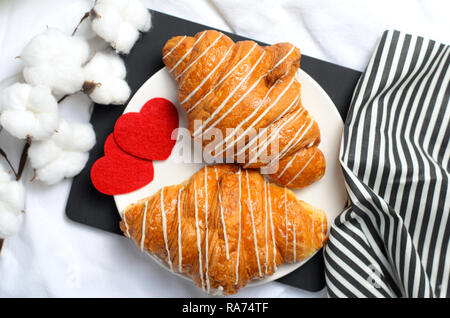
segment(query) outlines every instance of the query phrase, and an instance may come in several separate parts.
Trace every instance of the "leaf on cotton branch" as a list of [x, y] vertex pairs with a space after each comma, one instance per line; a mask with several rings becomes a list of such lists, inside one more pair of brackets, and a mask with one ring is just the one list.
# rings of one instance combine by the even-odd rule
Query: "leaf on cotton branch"
[[89, 56], [89, 46], [86, 40], [80, 37], [67, 35], [57, 29], [49, 28], [47, 30], [35, 36], [27, 45], [20, 56], [24, 64], [23, 76], [26, 82], [35, 85], [41, 84], [50, 87], [53, 93], [57, 95], [71, 94], [81, 89], [84, 79], [82, 66], [87, 60]]
[[110, 43], [113, 48], [118, 52], [128, 54], [139, 36], [139, 31], [144, 32], [148, 31], [151, 26], [151, 20], [150, 13], [140, 0], [97, 0], [92, 12], [94, 16], [92, 23], [92, 27], [95, 32], [106, 41]]
[[18, 232], [20, 226], [25, 203], [25, 191], [22, 183], [14, 180], [10, 174], [0, 167], [0, 238], [5, 238]]
[[57, 102], [55, 98], [48, 87], [40, 85], [33, 87], [27, 84], [21, 83], [16, 83], [3, 90], [2, 102], [0, 104], [0, 122], [4, 129], [17, 138], [24, 139], [29, 136], [36, 140], [41, 140], [50, 136], [58, 125], [59, 119]]
[[35, 142], [31, 145], [28, 153], [32, 167], [35, 169], [36, 179], [50, 185], [57, 183], [63, 179], [73, 177], [79, 173], [84, 168], [89, 156], [88, 151], [95, 145], [95, 133], [91, 124], [85, 123], [71, 123], [61, 120], [56, 132], [48, 139], [43, 141]]
[[93, 101], [100, 104], [123, 104], [128, 100], [130, 93], [130, 88], [125, 80], [126, 74], [126, 69], [123, 60], [116, 54], [112, 52], [108, 53], [103, 52], [99, 52], [84, 66], [85, 82], [83, 85], [83, 91], [90, 96]]

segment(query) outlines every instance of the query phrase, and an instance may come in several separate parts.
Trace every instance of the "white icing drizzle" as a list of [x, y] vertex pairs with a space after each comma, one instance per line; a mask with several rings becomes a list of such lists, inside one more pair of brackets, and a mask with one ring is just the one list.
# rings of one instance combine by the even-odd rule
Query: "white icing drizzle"
[[181, 234], [181, 194], [184, 189], [184, 186], [180, 188], [178, 192], [177, 202], [177, 206], [178, 226], [178, 260], [179, 258], [178, 266], [179, 272], [182, 272], [182, 253]]
[[[201, 127], [198, 128], [196, 132], [194, 132], [194, 137], [198, 135], [199, 131], [201, 132], [206, 126], [214, 117], [220, 113], [220, 112], [226, 105], [231, 98], [236, 92], [246, 81], [250, 76], [259, 64], [265, 55], [265, 51], [263, 51], [257, 61], [250, 70], [233, 90], [224, 100], [214, 111], [203, 123]], [[239, 105], [242, 100], [256, 87], [259, 82], [263, 77], [261, 77], [256, 81], [255, 81], [249, 89], [221, 116], [200, 135], [206, 134], [209, 130], [213, 128], [231, 112], [235, 107]]]
[[241, 196], [241, 168], [239, 168], [238, 175], [239, 185], [239, 189], [238, 193], [239, 193], [238, 199], [239, 203], [239, 210], [238, 208], [239, 214], [239, 228], [238, 245], [237, 254], [236, 267], [236, 271], [235, 276], [236, 274], [236, 279], [235, 284], [238, 284], [239, 278], [239, 259], [240, 255], [241, 237], [241, 215], [242, 211]]
[[[310, 122], [308, 126], [304, 131], [303, 128], [306, 124], [305, 122], [300, 129], [297, 132], [288, 144], [289, 145], [285, 146], [283, 150], [279, 153], [277, 155], [272, 161], [273, 162], [275, 162], [281, 158], [300, 142], [308, 130], [312, 127], [313, 122], [311, 119]], [[295, 138], [302, 132], [303, 131], [299, 138]]]
[[172, 263], [170, 255], [170, 251], [168, 246], [167, 229], [167, 220], [164, 205], [164, 186], [161, 190], [160, 200], [160, 204], [162, 220], [162, 227], [164, 240], [165, 244], [165, 248], [167, 253], [167, 258], [170, 269], [171, 270], [173, 270]]
[[[291, 109], [298, 100], [300, 96], [297, 96], [292, 102], [278, 117], [268, 124], [265, 128], [260, 130], [256, 136], [252, 139], [241, 149], [237, 152], [237, 156], [238, 156], [248, 149], [254, 143], [259, 140], [260, 136], [264, 134], [274, 122], [278, 121], [281, 118]], [[285, 122], [282, 126], [284, 126], [288, 121], [289, 123], [292, 119], [291, 117], [289, 120]], [[264, 140], [265, 141], [271, 136], [266, 136]]]
[[[253, 155], [249, 162], [255, 158], [259, 157], [259, 156], [275, 139], [278, 135], [282, 128], [292, 121], [296, 120], [303, 114], [304, 110], [304, 108], [300, 107], [297, 111], [293, 113], [292, 117], [290, 118], [277, 128], [274, 133], [270, 134], [271, 135], [266, 136], [264, 140], [260, 142], [256, 155]], [[299, 130], [301, 131], [305, 124], [305, 122], [300, 128]]]
[[142, 225], [140, 248], [142, 252], [144, 249], [144, 245], [146, 233], [146, 227], [147, 209], [149, 199], [147, 199], [144, 206], [144, 210], [142, 224]]
[[264, 184], [264, 191], [265, 211], [265, 257], [266, 255], [265, 264], [265, 272], [267, 275], [268, 271], [268, 217], [267, 206], [268, 202], [267, 197], [267, 186], [265, 176], [263, 180]]
[[196, 104], [195, 104], [188, 110], [188, 114], [189, 113], [195, 109], [204, 99], [208, 96], [224, 81], [229, 77], [232, 73], [253, 51], [257, 46], [257, 45], [255, 42], [253, 46], [246, 55], [229, 71], [218, 83], [214, 85], [208, 93], [199, 100], [198, 100]]
[[315, 139], [311, 142], [311, 143], [306, 146], [306, 148], [309, 148], [313, 146], [317, 138]]
[[197, 44], [206, 33], [206, 31], [203, 31], [201, 35], [199, 37], [194, 43], [193, 45], [178, 61], [169, 71], [171, 74], [178, 66], [191, 52]]
[[[271, 69], [258, 78], [258, 80], [246, 91], [244, 95], [227, 110], [216, 122], [209, 126], [203, 134], [211, 129], [216, 126], [216, 124], [222, 120], [256, 87], [260, 81], [264, 78], [286, 58], [292, 51], [294, 47], [292, 47], [290, 51]], [[233, 90], [233, 91], [218, 108], [213, 113], [204, 123], [198, 130], [201, 131], [214, 116], [217, 111], [217, 114], [224, 105], [235, 92], [237, 90]], [[262, 114], [260, 116], [256, 122], [263, 118], [268, 111], [274, 106], [292, 84], [295, 79], [294, 75], [290, 83], [278, 97], [276, 101]], [[245, 80], [252, 73], [254, 69], [259, 63], [261, 58], [266, 54], [264, 50], [260, 58], [252, 68], [250, 72], [243, 80]], [[288, 74], [289, 70], [287, 70], [278, 80], [282, 79]], [[236, 88], [237, 89], [242, 85], [243, 81], [241, 81]], [[271, 91], [274, 86], [273, 84], [265, 96]], [[257, 108], [256, 112], [253, 112], [256, 114], [258, 108], [262, 106], [262, 102]], [[239, 128], [249, 119], [247, 118], [242, 124]], [[237, 130], [236, 128], [232, 135], [233, 137]], [[194, 136], [197, 136], [196, 132], [194, 132]], [[250, 117], [253, 117], [253, 113]]]
[[291, 142], [295, 141], [295, 143], [289, 146], [289, 145], [283, 150], [281, 156], [283, 156], [287, 153], [300, 142], [312, 126], [313, 125], [313, 121], [311, 118], [308, 126], [299, 137], [300, 138], [295, 139], [297, 135], [301, 130], [301, 129], [299, 130], [291, 141], [290, 143], [293, 143]]
[[208, 189], [207, 184], [208, 170], [208, 166], [205, 166], [204, 182], [205, 192], [205, 204], [204, 208], [205, 214], [205, 226], [206, 230], [205, 237], [205, 251], [206, 267], [205, 274], [206, 278], [207, 292], [209, 293], [210, 289], [209, 272], [209, 246], [208, 237], [209, 233], [208, 224]]
[[217, 168], [214, 166], [218, 188], [218, 196], [221, 219], [223, 227], [224, 238], [225, 244], [226, 255], [227, 261], [229, 258], [229, 251], [227, 234], [226, 230], [226, 226], [224, 216], [222, 203], [221, 196], [220, 184], [219, 183]]
[[287, 189], [288, 188], [284, 187], [284, 201], [285, 219], [285, 247], [287, 253], [288, 247], [288, 221], [287, 204]]
[[[233, 130], [233, 133], [228, 136], [219, 144], [214, 148], [216, 149], [226, 143], [229, 139], [235, 135], [239, 128], [240, 128], [251, 118], [253, 118], [263, 105], [268, 96], [277, 83], [281, 81], [284, 77], [288, 75], [289, 69], [278, 79], [277, 79], [276, 83], [272, 85], [256, 109]], [[295, 79], [293, 75], [292, 79], [288, 85], [273, 103], [271, 103], [267, 109], [248, 127], [242, 135], [245, 136], [246, 133], [268, 113], [271, 108], [277, 104], [279, 100], [291, 86]], [[273, 67], [264, 74], [255, 82], [254, 86], [258, 84], [260, 80], [267, 76], [268, 74], [280, 64], [292, 53], [294, 47], [293, 45], [289, 52]], [[241, 139], [238, 138], [219, 153], [216, 155], [219, 155], [224, 152]], [[251, 87], [247, 93], [243, 97], [253, 89], [254, 87]], [[288, 108], [289, 108], [293, 105], [291, 104]], [[283, 114], [281, 117], [284, 116], [284, 111]], [[237, 102], [239, 103], [242, 99]]]
[[233, 46], [230, 46], [230, 48], [228, 50], [219, 62], [210, 72], [202, 81], [181, 103], [182, 104], [184, 104], [198, 91], [206, 82], [215, 72], [221, 65], [225, 60], [231, 50], [232, 50]]
[[209, 293], [212, 295], [215, 296], [223, 296], [223, 288], [224, 290], [223, 286], [218, 286], [218, 288]]
[[269, 214], [271, 226], [272, 235], [273, 245], [273, 266], [275, 272], [277, 270], [276, 261], [276, 247], [275, 234], [273, 221], [272, 214], [271, 198], [270, 189], [270, 184], [268, 187], [269, 211]]
[[284, 169], [278, 174], [278, 178], [280, 178], [285, 172], [292, 164], [297, 156], [298, 156], [299, 152], [297, 152], [286, 165]]
[[[216, 145], [215, 150], [220, 146], [220, 147], [224, 144], [237, 133], [238, 129], [242, 127], [245, 123], [246, 122], [256, 114], [259, 109], [263, 106], [265, 101], [272, 90], [275, 86], [276, 85], [272, 85], [256, 109], [237, 126], [233, 130], [232, 134], [228, 135], [220, 144]], [[216, 155], [219, 155], [224, 152], [239, 141], [240, 138], [236, 139], [233, 143], [229, 145], [219, 153]], [[252, 125], [246, 129], [243, 133], [242, 135], [246, 136], [245, 135]], [[277, 81], [277, 82], [281, 80], [281, 78]], [[258, 121], [256, 121], [252, 124], [254, 124]], [[283, 79], [284, 77], [286, 75], [283, 75]]]
[[299, 172], [286, 184], [288, 185], [298, 177], [309, 164], [313, 159], [315, 156], [317, 152], [317, 150], [316, 150], [309, 160], [308, 160]]
[[130, 237], [129, 228], [127, 221], [126, 214], [128, 210], [126, 208], [122, 214], [123, 214], [124, 225], [125, 223], [127, 237]]
[[296, 47], [292, 45], [291, 49], [290, 49], [286, 55], [284, 55], [284, 57], [277, 62], [269, 71], [270, 72], [272, 71], [282, 63], [292, 52], [295, 48]]
[[294, 221], [293, 228], [293, 261], [296, 262], [296, 225]]
[[202, 260], [201, 243], [199, 225], [198, 214], [197, 193], [196, 184], [194, 179], [194, 202], [195, 214], [196, 228], [197, 242], [197, 246], [199, 258], [199, 272], [201, 280], [201, 285], [203, 290], [205, 290], [204, 287], [203, 269]]
[[[243, 133], [241, 136], [237, 138], [229, 145], [218, 154], [219, 155], [224, 152], [232, 146], [234, 145], [251, 129], [266, 116], [266, 115], [279, 101], [291, 86], [295, 79], [294, 75], [291, 80], [274, 102], [269, 105], [249, 126]], [[273, 85], [268, 91], [268, 92], [258, 107], [238, 125], [234, 128], [233, 132], [224, 139], [214, 148], [216, 149], [220, 147], [224, 144], [231, 138], [236, 135], [237, 131], [250, 119], [254, 117], [264, 104], [264, 102], [269, 93], [275, 85]]]
[[192, 62], [174, 79], [177, 80], [191, 67], [203, 56], [209, 51], [211, 47], [215, 45], [220, 39], [223, 35], [221, 32], [219, 35], [206, 49]]
[[179, 42], [167, 53], [162, 57], [163, 60], [168, 57], [168, 56], [172, 54], [173, 51], [185, 40], [186, 36], [183, 36]]
[[259, 257], [258, 245], [257, 240], [255, 224], [254, 219], [252, 204], [250, 189], [250, 185], [249, 181], [248, 172], [249, 171], [245, 170], [246, 174], [247, 187], [248, 193], [249, 207], [252, 223], [254, 242], [255, 253], [257, 261], [259, 276], [262, 277], [261, 267]]
[[[285, 122], [276, 130], [275, 134], [272, 134], [271, 139], [263, 146], [265, 147], [260, 150], [259, 149], [258, 155], [259, 155], [261, 151], [265, 149], [276, 137], [283, 127], [292, 121], [297, 120], [303, 114], [305, 110], [303, 107], [299, 107], [299, 109], [294, 113], [290, 119]], [[303, 124], [298, 130], [291, 141], [286, 147], [288, 147], [302, 130], [306, 124], [307, 123], [303, 123]], [[279, 176], [280, 177], [284, 172], [287, 168], [285, 166], [285, 168]], [[299, 138], [301, 139], [303, 136]], [[266, 139], [267, 140], [268, 136]], [[277, 156], [280, 157], [282, 156]]]

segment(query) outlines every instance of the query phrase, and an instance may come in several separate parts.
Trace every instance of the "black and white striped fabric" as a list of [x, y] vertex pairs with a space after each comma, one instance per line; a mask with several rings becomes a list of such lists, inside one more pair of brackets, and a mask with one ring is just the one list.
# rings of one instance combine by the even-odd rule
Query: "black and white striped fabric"
[[357, 85], [345, 126], [341, 147], [340, 159], [351, 204], [335, 221], [331, 228], [329, 241], [324, 251], [328, 292], [331, 297], [449, 297], [450, 263], [450, 190], [449, 186], [450, 168], [450, 108], [449, 104], [450, 88], [450, 47], [430, 40], [396, 31], [386, 31]]

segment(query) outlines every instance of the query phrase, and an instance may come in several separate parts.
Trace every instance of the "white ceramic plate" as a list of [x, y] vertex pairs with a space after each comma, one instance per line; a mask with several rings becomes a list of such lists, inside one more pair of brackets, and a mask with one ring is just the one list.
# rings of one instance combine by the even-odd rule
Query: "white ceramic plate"
[[[343, 175], [339, 165], [339, 151], [343, 125], [341, 118], [335, 106], [329, 97], [319, 84], [303, 71], [299, 70], [297, 75], [302, 86], [302, 103], [309, 112], [317, 121], [321, 130], [321, 139], [320, 148], [324, 154], [327, 163], [325, 175], [321, 180], [304, 189], [294, 191], [297, 197], [326, 211], [329, 226], [343, 209], [347, 201]], [[130, 193], [113, 196], [119, 213], [128, 205], [153, 194], [163, 187], [180, 183], [188, 179], [196, 172], [202, 168], [204, 164], [196, 163], [182, 163], [181, 156], [179, 149], [184, 146], [182, 142], [191, 143], [187, 138], [179, 138], [170, 157], [165, 161], [154, 161], [154, 180], [142, 188]], [[177, 107], [180, 127], [187, 127], [187, 114], [177, 100], [177, 87], [166, 68], [163, 68], [146, 81], [131, 99], [124, 112], [139, 112], [142, 106], [150, 99], [156, 97], [162, 97], [168, 99]], [[271, 276], [252, 282], [246, 286], [254, 286], [266, 283], [280, 278], [295, 270], [308, 261], [308, 259], [294, 264], [284, 264]], [[195, 155], [201, 158], [201, 154], [197, 153]]]

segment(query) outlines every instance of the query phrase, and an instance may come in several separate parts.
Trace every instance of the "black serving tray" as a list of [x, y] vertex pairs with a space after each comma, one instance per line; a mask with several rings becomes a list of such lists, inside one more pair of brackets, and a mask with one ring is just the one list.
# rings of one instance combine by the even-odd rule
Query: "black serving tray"
[[[96, 145], [90, 152], [89, 162], [80, 174], [74, 178], [66, 208], [66, 213], [69, 219], [87, 225], [118, 234], [122, 234], [119, 227], [120, 218], [114, 202], [113, 197], [104, 195], [97, 191], [93, 186], [90, 179], [90, 171], [94, 162], [103, 155], [103, 146], [107, 137], [113, 130], [116, 121], [126, 106], [113, 106], [95, 105], [91, 120], [96, 133]], [[188, 35], [192, 36], [203, 30], [213, 28], [171, 16], [155, 11], [151, 11], [153, 25], [150, 31], [142, 35], [141, 39], [137, 42], [129, 55], [123, 57], [127, 68], [127, 81], [130, 86], [133, 95], [145, 81], [164, 66], [161, 60], [161, 50], [166, 41], [173, 36], [180, 35]], [[303, 55], [301, 62], [301, 68], [316, 80], [328, 94], [333, 101], [343, 119], [345, 119], [353, 92], [361, 73], [350, 69]], [[283, 283], [310, 291], [317, 291], [322, 289], [325, 285], [323, 256], [321, 250], [308, 262], [292, 273], [278, 280]], [[223, 32], [235, 41], [248, 40], [247, 38], [237, 35]], [[268, 44], [256, 41], [263, 46]]]

